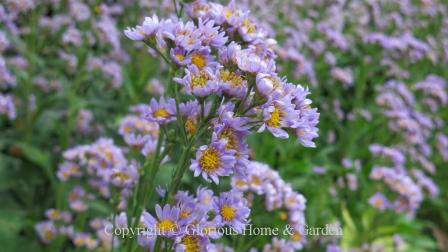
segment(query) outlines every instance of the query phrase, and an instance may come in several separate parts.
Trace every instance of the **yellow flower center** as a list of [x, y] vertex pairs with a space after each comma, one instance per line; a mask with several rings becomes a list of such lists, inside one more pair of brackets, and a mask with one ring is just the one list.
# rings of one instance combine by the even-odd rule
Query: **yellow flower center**
[[153, 112], [153, 116], [157, 118], [167, 118], [169, 117], [169, 113], [168, 112], [165, 108], [160, 108], [162, 109], [159, 109]]
[[115, 173], [113, 176], [113, 177], [118, 178], [119, 178], [120, 181], [123, 182], [127, 180], [128, 180], [129, 176], [126, 174], [122, 172], [117, 172], [119, 173]]
[[199, 75], [193, 76], [191, 78], [191, 84], [190, 84], [192, 88], [199, 87], [204, 87], [209, 80], [211, 79], [209, 75], [206, 72], [202, 71]]
[[254, 25], [251, 23], [249, 19], [245, 19], [243, 22], [243, 26], [246, 30], [247, 33], [255, 33], [256, 29]]
[[206, 149], [208, 150], [203, 151], [202, 155], [199, 160], [199, 163], [202, 170], [207, 173], [211, 173], [215, 171], [219, 166], [221, 163], [219, 156], [218, 151], [213, 148]]
[[49, 241], [53, 239], [54, 236], [52, 231], [48, 229], [46, 230], [44, 230], [43, 234], [43, 238], [45, 241]]
[[284, 221], [284, 220], [288, 219], [286, 218], [288, 217], [286, 213], [282, 211], [282, 212], [279, 213], [279, 216], [280, 220]]
[[241, 180], [238, 180], [235, 182], [236, 186], [241, 187], [245, 186], [247, 184], [245, 182]]
[[233, 15], [231, 11], [227, 11], [225, 14], [225, 17], [228, 19], [232, 17]]
[[199, 238], [197, 236], [189, 235], [185, 235], [181, 240], [181, 244], [185, 245], [185, 247], [186, 247], [184, 251], [187, 252], [199, 252], [200, 250]]
[[185, 58], [184, 55], [180, 54], [176, 54], [175, 56], [177, 60], [181, 61], [180, 62], [184, 61]]
[[183, 218], [187, 218], [190, 214], [188, 211], [184, 210], [180, 212], [180, 218], [185, 219]]
[[292, 236], [292, 240], [295, 242], [299, 242], [301, 238], [299, 233], [297, 232], [295, 232]]
[[161, 220], [156, 224], [156, 228], [162, 232], [163, 233], [170, 231], [172, 231], [176, 228], [176, 224], [172, 221], [170, 220]]
[[193, 135], [195, 134], [196, 130], [196, 125], [193, 119], [192, 118], [188, 118], [186, 122], [186, 125], [185, 126], [188, 134]]
[[225, 221], [231, 221], [235, 218], [236, 214], [236, 212], [234, 208], [228, 205], [224, 205], [220, 210], [220, 214]]
[[238, 86], [241, 86], [243, 82], [243, 78], [241, 76], [237, 75], [234, 73], [227, 70], [222, 70], [221, 72], [220, 70], [219, 77], [220, 79], [225, 82], [229, 82], [231, 86], [231, 88], [234, 88]]
[[75, 242], [75, 245], [79, 247], [84, 245], [85, 242], [83, 241], [85, 240], [80, 237], [78, 237], [77, 239], [76, 237], [74, 244]]
[[270, 119], [267, 120], [266, 123], [269, 127], [278, 128], [280, 127], [280, 120], [283, 115], [283, 114], [277, 106], [275, 106], [273, 112], [271, 112], [271, 116]]
[[252, 177], [252, 181], [251, 179], [252, 184], [256, 185], [258, 185], [256, 186], [261, 185], [261, 180], [257, 177], [256, 176]]
[[198, 69], [203, 69], [205, 67], [206, 63], [204, 56], [203, 56], [199, 54], [194, 54], [191, 59], [191, 63], [195, 65]]
[[227, 140], [226, 149], [236, 149], [236, 148], [238, 144], [238, 140], [233, 132], [231, 128], [226, 128], [222, 133], [220, 138], [222, 139], [226, 138]]
[[124, 126], [124, 132], [128, 134], [129, 133], [133, 130], [132, 129], [130, 126], [126, 126], [125, 128]]
[[51, 211], [49, 215], [50, 215], [50, 219], [55, 220], [60, 218], [60, 212], [58, 210], [54, 210], [52, 211]]
[[377, 207], [381, 207], [383, 205], [383, 201], [381, 199], [377, 199], [374, 201], [374, 205]]

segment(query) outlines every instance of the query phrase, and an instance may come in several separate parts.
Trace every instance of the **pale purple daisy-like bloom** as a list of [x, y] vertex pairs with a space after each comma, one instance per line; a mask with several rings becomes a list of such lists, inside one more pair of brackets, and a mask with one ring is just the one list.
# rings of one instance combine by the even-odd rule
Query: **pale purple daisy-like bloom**
[[236, 60], [239, 69], [240, 69], [245, 72], [254, 73], [269, 73], [275, 70], [275, 62], [272, 60], [267, 60], [263, 59], [258, 55], [251, 50], [249, 49], [244, 49], [238, 53]]
[[223, 69], [218, 70], [217, 79], [218, 82], [219, 80], [219, 86], [222, 91], [227, 94], [233, 96], [243, 99], [245, 95], [247, 92], [247, 82], [242, 74], [238, 71], [231, 71], [223, 68]]
[[80, 168], [76, 163], [70, 162], [65, 162], [61, 164], [58, 169], [57, 174], [58, 179], [65, 182], [66, 181], [71, 177], [81, 177], [82, 175]]
[[221, 64], [226, 65], [236, 65], [237, 63], [237, 58], [241, 51], [241, 46], [237, 43], [233, 41], [228, 45], [220, 48], [219, 49], [219, 60]]
[[35, 225], [35, 228], [41, 241], [45, 243], [49, 243], [51, 241], [55, 238], [57, 234], [57, 230], [53, 222], [51, 221], [43, 221], [45, 222], [40, 222]]
[[200, 70], [204, 69], [206, 67], [211, 67], [209, 68], [215, 67], [216, 63], [212, 54], [211, 53], [211, 49], [207, 46], [203, 47], [196, 48], [194, 51], [193, 50], [190, 54], [191, 57], [190, 64], [194, 65]]
[[208, 249], [208, 245], [210, 242], [207, 236], [198, 235], [190, 234], [184, 234], [184, 235], [176, 237], [175, 242], [175, 252], [187, 252], [191, 251], [200, 252], [205, 252], [209, 251]]
[[219, 30], [220, 26], [215, 26], [215, 22], [212, 20], [205, 20], [199, 19], [198, 24], [198, 30], [200, 31], [201, 37], [202, 45], [207, 46], [207, 45], [216, 48], [220, 48], [225, 45], [227, 41], [227, 37], [226, 37], [224, 32], [220, 32]]
[[83, 40], [82, 33], [75, 27], [69, 27], [64, 33], [62, 37], [62, 42], [67, 44], [71, 44], [77, 47], [81, 46], [82, 42], [83, 44]]
[[207, 146], [208, 145], [201, 146], [196, 153], [196, 158], [192, 162], [190, 166], [190, 171], [191, 169], [194, 173], [195, 178], [200, 175], [208, 182], [212, 181], [217, 184], [219, 183], [219, 176], [229, 176], [233, 171], [233, 167], [235, 164], [235, 157], [234, 155], [235, 151], [231, 149], [226, 149], [227, 141], [223, 140], [218, 140], [218, 136], [213, 132], [212, 140], [211, 144]]
[[154, 251], [155, 241], [156, 243], [156, 237], [155, 235], [143, 234], [142, 234], [137, 237], [138, 244], [149, 251]]
[[284, 84], [282, 79], [281, 79], [275, 74], [258, 73], [256, 76], [256, 83], [257, 91], [263, 95], [267, 97], [269, 97], [274, 92], [282, 92], [282, 91]]
[[85, 247], [90, 250], [92, 250], [98, 246], [99, 244], [98, 240], [92, 238], [89, 234], [85, 233], [75, 233], [73, 236], [72, 241], [75, 246], [79, 248], [84, 247]]
[[294, 110], [294, 106], [291, 102], [290, 97], [284, 97], [281, 99], [272, 99], [262, 106], [263, 111], [263, 115], [264, 121], [258, 132], [263, 132], [267, 128], [275, 137], [284, 138], [288, 138], [289, 136], [287, 132], [282, 128], [296, 128], [297, 124], [298, 116], [297, 111]]
[[370, 197], [368, 201], [370, 205], [371, 205], [375, 208], [380, 210], [384, 210], [390, 207], [390, 203], [388, 199], [382, 194], [381, 193], [377, 193]]
[[179, 219], [180, 210], [176, 207], [172, 207], [167, 204], [162, 208], [158, 203], [155, 207], [156, 215], [157, 219], [147, 212], [143, 212], [141, 217], [142, 223], [149, 229], [145, 233], [145, 235], [160, 235], [166, 237], [172, 237], [177, 236], [180, 228]]
[[71, 0], [69, 5], [70, 7], [70, 14], [78, 21], [84, 21], [90, 18], [90, 14], [91, 15], [89, 6], [88, 6], [80, 1], [75, 0]]
[[185, 87], [185, 92], [190, 95], [193, 95], [199, 97], [204, 97], [214, 93], [218, 92], [218, 88], [216, 78], [214, 72], [211, 68], [206, 67], [200, 70], [194, 65], [189, 65], [185, 70], [186, 75], [182, 78], [175, 78], [174, 80]]
[[161, 25], [157, 16], [153, 14], [153, 17], [146, 17], [143, 22], [141, 26], [137, 26], [134, 28], [127, 28], [124, 32], [127, 37], [132, 40], [142, 40], [146, 38], [146, 37], [150, 37], [153, 36], [158, 32]]
[[17, 116], [16, 109], [15, 105], [14, 105], [12, 97], [9, 95], [4, 95], [0, 94], [0, 115], [3, 114], [7, 116], [9, 120], [14, 120], [16, 117]]
[[170, 54], [171, 58], [174, 62], [176, 64], [181, 66], [185, 66], [191, 63], [191, 58], [193, 57], [189, 54], [187, 54], [187, 52], [184, 48], [180, 47], [175, 47], [177, 48], [171, 48], [170, 50]]
[[175, 23], [172, 32], [165, 32], [166, 37], [174, 41], [175, 45], [185, 48], [188, 52], [198, 49], [201, 45], [201, 33], [197, 28], [191, 20], [186, 23], [180, 22]]
[[247, 223], [249, 222], [247, 218], [248, 218], [251, 210], [247, 207], [247, 203], [242, 194], [238, 192], [234, 191], [230, 191], [221, 193], [220, 196], [215, 198], [214, 203], [214, 207], [216, 214], [215, 218], [218, 226], [222, 226], [227, 225], [233, 228], [236, 232], [241, 233], [244, 229]]
[[256, 23], [249, 18], [247, 16], [244, 20], [243, 18], [241, 25], [238, 27], [238, 31], [244, 41], [248, 42], [252, 42], [258, 38], [263, 38], [265, 34], [261, 31], [258, 30], [257, 27]]
[[297, 125], [295, 127], [295, 134], [298, 139], [303, 146], [308, 147], [314, 147], [316, 146], [312, 139], [318, 137], [318, 129], [316, 126], [319, 121], [319, 113], [317, 113], [317, 108], [312, 109], [305, 109], [300, 112], [300, 118]]
[[0, 89], [6, 89], [10, 87], [14, 87], [17, 85], [17, 81], [14, 75], [8, 70], [5, 60], [0, 56]]
[[131, 164], [127, 166], [119, 167], [112, 169], [111, 181], [113, 185], [117, 186], [118, 187], [131, 187], [137, 182], [139, 175], [136, 165], [132, 162]]
[[156, 122], [160, 124], [165, 124], [174, 121], [176, 117], [176, 108], [175, 101], [172, 97], [167, 100], [166, 101], [164, 97], [161, 97], [158, 103], [153, 97], [151, 100], [147, 109], [145, 117], [148, 120], [152, 122]]
[[201, 186], [197, 188], [196, 194], [196, 198], [199, 205], [198, 207], [208, 211], [209, 210], [212, 208], [213, 200], [213, 191], [205, 187], [201, 187]]

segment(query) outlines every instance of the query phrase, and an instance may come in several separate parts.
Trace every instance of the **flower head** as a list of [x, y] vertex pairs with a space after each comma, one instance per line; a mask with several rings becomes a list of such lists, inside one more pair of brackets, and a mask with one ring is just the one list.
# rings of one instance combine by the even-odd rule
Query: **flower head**
[[212, 179], [215, 184], [219, 184], [219, 176], [228, 176], [232, 173], [232, 169], [235, 164], [234, 150], [226, 149], [227, 141], [221, 140], [217, 140], [217, 136], [214, 132], [212, 143], [208, 146], [204, 145], [199, 148], [196, 154], [196, 158], [192, 162], [190, 166], [190, 170], [194, 172], [194, 177], [201, 175], [206, 181], [211, 182]]
[[223, 192], [219, 197], [215, 198], [214, 207], [216, 214], [215, 220], [219, 226], [227, 225], [233, 228], [239, 233], [243, 231], [248, 221], [250, 210], [247, 206], [245, 200], [241, 194], [235, 191], [228, 192]]

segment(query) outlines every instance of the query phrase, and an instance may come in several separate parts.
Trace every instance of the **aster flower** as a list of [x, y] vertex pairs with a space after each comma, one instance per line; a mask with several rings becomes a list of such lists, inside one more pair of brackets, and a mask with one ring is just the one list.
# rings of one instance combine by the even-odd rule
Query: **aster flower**
[[239, 69], [245, 72], [252, 73], [250, 74], [265, 73], [269, 73], [275, 70], [275, 64], [273, 61], [269, 60], [262, 59], [262, 58], [251, 50], [249, 49], [244, 49], [238, 53], [236, 60]]
[[173, 43], [178, 46], [183, 48], [189, 52], [193, 51], [201, 47], [201, 33], [194, 24], [193, 22], [189, 21], [186, 23], [180, 22], [176, 22], [173, 26], [173, 30], [170, 32], [164, 32], [166, 37], [175, 42]]
[[186, 235], [176, 237], [175, 243], [176, 243], [175, 247], [175, 251], [178, 252], [187, 252], [191, 251], [204, 252], [210, 251], [208, 249], [209, 239], [205, 236], [204, 236], [185, 234]]
[[76, 233], [73, 238], [72, 240], [74, 245], [79, 248], [84, 247], [85, 247], [90, 250], [92, 250], [97, 247], [99, 243], [98, 240], [93, 239], [89, 234], [85, 233]]
[[375, 208], [380, 210], [384, 210], [390, 207], [390, 203], [391, 204], [384, 195], [380, 193], [377, 193], [371, 197], [368, 201], [370, 205], [371, 205]]
[[220, 83], [219, 84], [224, 93], [243, 99], [243, 98], [247, 92], [247, 82], [242, 75], [242, 74], [237, 71], [233, 72], [226, 69], [221, 69], [217, 75], [217, 79]]
[[153, 14], [153, 17], [147, 17], [145, 18], [143, 23], [141, 26], [137, 26], [134, 28], [127, 28], [124, 32], [127, 37], [133, 40], [142, 40], [146, 38], [147, 37], [153, 36], [157, 33], [159, 28], [161, 25], [157, 16]]
[[225, 32], [219, 32], [220, 28], [219, 26], [215, 26], [215, 24], [214, 20], [205, 20], [205, 21], [200, 18], [198, 21], [198, 30], [200, 31], [202, 44], [204, 46], [210, 46], [216, 48], [220, 48], [225, 45], [227, 41], [227, 37], [225, 36]]
[[171, 48], [170, 50], [170, 54], [171, 58], [175, 64], [182, 66], [185, 66], [190, 64], [191, 62], [192, 56], [191, 54], [187, 54], [187, 51], [181, 47], [177, 47], [175, 48]]
[[209, 47], [200, 47], [191, 52], [190, 57], [191, 57], [190, 62], [193, 65], [198, 69], [201, 70], [205, 68], [206, 67], [213, 67], [213, 64], [216, 64], [213, 59], [213, 56], [211, 55], [211, 51]]
[[185, 87], [185, 92], [190, 95], [193, 95], [199, 97], [204, 97], [214, 93], [218, 93], [218, 88], [215, 75], [212, 69], [207, 67], [201, 70], [200, 70], [194, 65], [190, 65], [185, 71], [186, 75], [181, 79], [176, 77], [174, 80]]
[[[13, 120], [15, 119], [17, 115], [16, 112], [16, 108], [13, 102], [13, 100], [11, 96], [9, 95], [4, 95], [0, 94], [0, 115], [3, 114], [7, 116], [9, 120]], [[0, 71], [1, 73], [1, 69]]]
[[245, 226], [248, 222], [250, 210], [247, 206], [244, 199], [241, 194], [233, 191], [228, 192], [223, 192], [219, 197], [214, 199], [214, 207], [216, 214], [215, 220], [219, 226], [227, 225], [233, 228], [236, 232], [240, 233], [244, 230]]
[[132, 187], [134, 183], [136, 183], [137, 180], [139, 176], [137, 168], [135, 164], [131, 163], [129, 166], [119, 167], [112, 169], [111, 180], [112, 184], [113, 184], [118, 187]]
[[277, 76], [272, 74], [260, 73], [258, 73], [256, 77], [256, 83], [257, 91], [263, 95], [267, 97], [269, 97], [273, 92], [277, 92], [281, 93], [284, 84], [282, 80]]
[[60, 165], [58, 169], [57, 174], [58, 179], [62, 181], [66, 181], [71, 177], [78, 177], [82, 176], [82, 174], [78, 165], [72, 162], [64, 162], [64, 163]]
[[195, 177], [201, 175], [207, 182], [211, 182], [212, 179], [215, 184], [219, 184], [219, 176], [228, 176], [232, 173], [232, 169], [235, 164], [234, 150], [226, 149], [227, 141], [221, 140], [217, 140], [217, 136], [215, 132], [213, 135], [211, 144], [208, 146], [204, 145], [199, 148], [196, 154], [196, 158], [191, 162], [190, 168], [193, 172]]
[[210, 210], [212, 208], [213, 200], [213, 191], [205, 187], [198, 187], [197, 191], [196, 192], [196, 196], [198, 207], [203, 209], [206, 211]]
[[288, 138], [289, 136], [287, 132], [282, 128], [293, 128], [297, 127], [297, 123], [298, 115], [294, 108], [289, 97], [285, 97], [281, 99], [268, 101], [267, 103], [262, 106], [263, 110], [263, 116], [264, 122], [260, 128], [259, 128], [258, 132], [263, 132], [267, 128], [275, 137], [284, 138]]
[[57, 230], [53, 222], [51, 221], [43, 221], [45, 222], [40, 222], [35, 225], [35, 228], [41, 241], [45, 243], [49, 243], [51, 241], [55, 238], [57, 234]]
[[223, 65], [227, 66], [228, 65], [236, 65], [237, 63], [237, 58], [241, 51], [241, 46], [237, 43], [233, 41], [231, 43], [226, 46], [219, 48], [219, 62]]
[[158, 103], [153, 97], [151, 100], [147, 109], [145, 118], [149, 121], [152, 122], [156, 122], [160, 124], [163, 124], [168, 123], [175, 120], [176, 116], [176, 108], [174, 99], [171, 98], [166, 101], [163, 97], [161, 97]]
[[185, 127], [188, 134], [193, 135], [196, 133], [197, 127], [197, 122], [199, 117], [201, 113], [201, 109], [199, 103], [195, 100], [191, 101], [189, 101], [185, 103], [181, 103], [179, 106], [181, 116], [185, 118], [184, 120], [185, 122]]
[[157, 219], [147, 212], [143, 212], [141, 219], [143, 224], [149, 229], [148, 235], [160, 235], [166, 237], [173, 237], [177, 235], [180, 227], [179, 218], [180, 210], [176, 207], [172, 207], [167, 204], [162, 209], [160, 205], [157, 204], [155, 208]]

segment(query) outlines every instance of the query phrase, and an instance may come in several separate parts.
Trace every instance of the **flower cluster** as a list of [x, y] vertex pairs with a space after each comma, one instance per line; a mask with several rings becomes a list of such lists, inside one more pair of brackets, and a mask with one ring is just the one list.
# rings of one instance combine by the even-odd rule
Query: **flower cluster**
[[105, 198], [111, 197], [111, 186], [118, 189], [121, 198], [119, 208], [126, 208], [126, 199], [131, 192], [131, 189], [137, 181], [139, 176], [135, 162], [128, 162], [123, 152], [119, 147], [115, 146], [112, 140], [108, 139], [101, 139], [90, 145], [83, 145], [68, 150], [64, 152], [64, 157], [65, 161], [60, 165], [56, 176], [62, 181], [66, 181], [72, 178], [87, 176], [89, 186], [92, 192], [88, 192], [81, 186], [76, 186], [69, 194], [70, 207], [75, 211], [83, 211], [87, 210], [86, 200], [92, 200], [96, 198], [95, 194]]
[[[442, 119], [435, 114], [441, 105], [446, 103], [445, 81], [438, 76], [430, 75], [424, 80], [415, 84], [414, 88], [424, 94], [421, 98], [425, 107], [419, 108], [417, 99], [404, 83], [395, 81], [390, 81], [380, 90], [380, 94], [376, 99], [377, 104], [384, 108], [385, 114], [389, 119], [389, 128], [401, 137], [403, 143], [390, 147], [374, 144], [370, 146], [370, 152], [375, 156], [381, 156], [391, 160], [394, 168], [375, 167], [371, 173], [371, 178], [384, 180], [389, 187], [400, 195], [399, 203], [390, 204], [382, 194], [376, 194], [370, 199], [370, 203], [378, 208], [393, 208], [397, 211], [412, 214], [417, 210], [423, 198], [422, 190], [426, 189], [430, 197], [438, 196], [438, 187], [429, 176], [425, 175], [425, 172], [432, 175], [436, 172], [434, 164], [430, 161], [434, 153], [430, 143], [431, 139], [436, 133], [444, 124]], [[422, 169], [413, 168], [411, 172], [406, 168], [409, 162]], [[442, 133], [437, 134], [441, 140]], [[441, 151], [441, 156], [445, 152]], [[412, 175], [416, 182], [412, 179]]]
[[423, 194], [419, 186], [405, 173], [400, 173], [393, 169], [384, 167], [374, 167], [371, 173], [370, 177], [375, 180], [380, 180], [384, 181], [391, 190], [399, 194], [399, 198], [394, 201], [395, 202], [390, 203], [380, 194], [375, 195], [368, 201], [375, 207], [381, 209], [385, 209], [390, 208], [394, 210], [399, 213], [406, 213], [410, 215], [413, 215], [423, 199]]
[[[220, 232], [219, 229], [225, 227], [231, 228], [233, 233], [241, 233], [248, 222], [248, 218], [250, 211], [246, 200], [240, 192], [236, 191], [223, 192], [219, 195], [215, 196], [212, 190], [203, 187], [199, 187], [194, 196], [185, 191], [178, 191], [175, 197], [175, 201], [173, 205], [167, 204], [163, 206], [155, 205], [155, 214], [153, 215], [148, 212], [143, 212], [140, 221], [140, 225], [146, 230], [138, 234], [138, 240], [139, 244], [149, 251], [153, 251], [158, 236], [167, 238], [174, 242], [169, 247], [162, 247], [166, 250], [173, 249], [176, 251], [210, 251], [214, 245], [210, 242], [220, 238], [227, 232]], [[126, 213], [122, 212], [116, 219], [116, 228], [123, 228], [128, 226]]]
[[280, 251], [292, 251], [295, 249], [302, 249], [305, 242], [305, 237], [302, 232], [305, 226], [305, 219], [304, 215], [306, 200], [302, 194], [293, 191], [292, 187], [281, 178], [278, 172], [266, 165], [255, 161], [250, 161], [247, 167], [248, 172], [247, 176], [239, 177], [235, 175], [232, 179], [232, 186], [237, 190], [246, 193], [246, 197], [250, 198], [255, 195], [265, 196], [265, 209], [270, 212], [281, 209], [287, 210], [279, 212], [279, 219], [288, 223], [293, 230], [290, 240], [279, 239], [276, 237], [273, 238], [272, 243], [265, 246], [265, 250], [269, 251], [269, 248], [281, 248]]
[[[159, 53], [173, 68], [176, 74], [173, 79], [184, 94], [191, 97], [187, 102], [180, 102], [176, 97], [151, 101], [146, 112], [146, 119], [151, 122], [166, 125], [174, 122], [184, 124], [183, 132], [187, 136], [209, 133], [210, 140], [208, 144], [200, 146], [190, 167], [196, 177], [201, 175], [206, 181], [220, 182], [218, 177], [244, 173], [248, 155], [247, 145], [245, 139], [254, 127], [259, 132], [267, 130], [276, 137], [287, 138], [293, 133], [304, 146], [314, 147], [313, 139], [317, 136], [318, 113], [316, 109], [310, 107], [311, 100], [307, 99], [308, 89], [289, 83], [275, 72], [275, 54], [271, 47], [275, 41], [267, 37], [265, 32], [246, 12], [241, 10], [232, 2], [226, 6], [202, 1], [196, 1], [185, 6], [186, 12], [194, 21], [185, 22], [174, 19], [160, 19], [156, 16], [147, 17], [141, 25], [128, 29], [124, 32], [130, 39], [144, 41], [153, 53]], [[208, 133], [204, 122], [210, 121], [212, 132]]]

